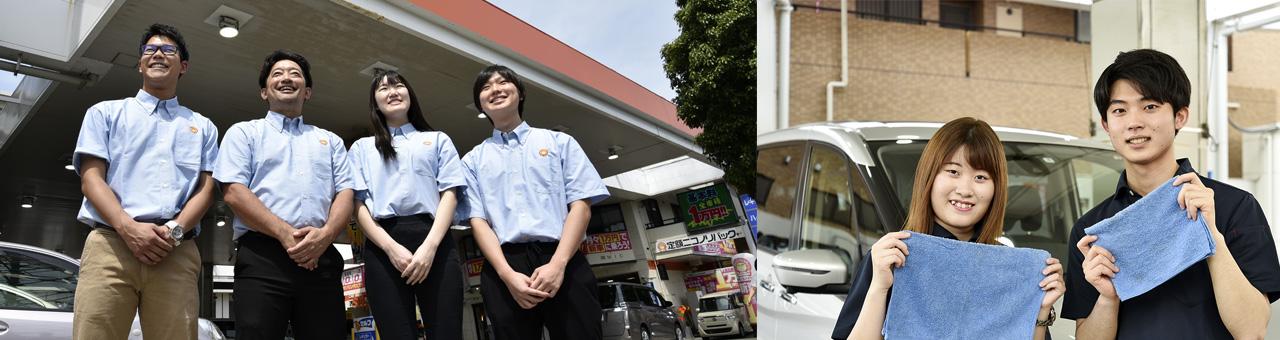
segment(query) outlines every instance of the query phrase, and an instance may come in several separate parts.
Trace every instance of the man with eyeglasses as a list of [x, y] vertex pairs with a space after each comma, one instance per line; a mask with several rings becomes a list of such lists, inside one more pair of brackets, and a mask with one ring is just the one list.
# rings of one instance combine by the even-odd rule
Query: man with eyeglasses
[[148, 339], [195, 339], [197, 335], [198, 306], [197, 279], [202, 267], [197, 245], [191, 239], [199, 234], [200, 220], [213, 201], [213, 185], [211, 173], [217, 153], [218, 130], [209, 119], [179, 104], [176, 95], [177, 81], [188, 69], [189, 54], [183, 38], [174, 27], [154, 23], [143, 34], [139, 49], [138, 71], [142, 76], [142, 88], [134, 97], [101, 102], [87, 109], [72, 160], [74, 168], [81, 177], [84, 200], [77, 216], [78, 220], [92, 227], [84, 246], [74, 304], [73, 339], [127, 339], [135, 315], [140, 316], [143, 335]]

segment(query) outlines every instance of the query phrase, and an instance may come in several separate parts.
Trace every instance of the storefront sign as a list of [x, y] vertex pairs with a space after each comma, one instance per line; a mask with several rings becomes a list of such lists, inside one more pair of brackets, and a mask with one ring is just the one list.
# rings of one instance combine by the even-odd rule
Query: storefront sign
[[706, 294], [722, 291], [738, 290], [739, 281], [735, 270], [731, 267], [726, 267], [713, 270], [694, 272], [686, 274], [685, 283], [686, 289], [690, 291], [700, 292]]
[[733, 239], [745, 236], [739, 228], [732, 228], [700, 234], [685, 236], [678, 236], [670, 238], [661, 239], [657, 241], [655, 247], [657, 253], [679, 250], [693, 247], [704, 244], [716, 243], [722, 241], [728, 241], [732, 242]]
[[367, 297], [364, 282], [364, 266], [351, 268], [343, 271], [341, 279], [343, 285], [344, 303], [347, 309], [367, 307]]
[[739, 291], [742, 295], [744, 301], [747, 305], [749, 319], [753, 322], [757, 322], [756, 309], [756, 293], [755, 288], [756, 284], [753, 282], [755, 259], [754, 255], [750, 253], [742, 253], [734, 256], [732, 260], [733, 266], [739, 281]]
[[630, 241], [628, 232], [623, 231], [619, 232], [612, 232], [592, 234], [587, 235], [581, 249], [586, 256], [590, 264], [595, 265], [617, 262], [630, 261], [634, 261], [636, 258]]
[[748, 194], [742, 194], [740, 197], [744, 211], [750, 227], [751, 235], [758, 235], [757, 229], [758, 217], [757, 202]]
[[364, 287], [363, 282], [364, 267], [362, 266], [345, 270], [342, 275], [341, 279], [344, 290], [354, 290]]
[[677, 200], [680, 206], [682, 219], [685, 223], [687, 231], [692, 234], [706, 231], [721, 227], [734, 225], [739, 222], [735, 208], [727, 187], [723, 182], [708, 187], [677, 194]]
[[622, 232], [615, 232], [594, 234], [586, 236], [586, 240], [582, 246], [582, 250], [588, 254], [604, 253], [609, 252], [628, 250], [632, 249], [628, 233], [624, 231]]
[[698, 255], [715, 256], [730, 256], [737, 253], [736, 248], [731, 240], [725, 240], [719, 242], [703, 244], [698, 245], [693, 247], [693, 253]]
[[465, 265], [467, 276], [468, 278], [473, 277], [478, 277], [481, 273], [483, 269], [484, 262], [484, 258], [476, 258], [465, 261]]
[[358, 340], [374, 340], [379, 338], [374, 324], [374, 320], [372, 316], [366, 316], [364, 317], [359, 317], [354, 319], [353, 339]]

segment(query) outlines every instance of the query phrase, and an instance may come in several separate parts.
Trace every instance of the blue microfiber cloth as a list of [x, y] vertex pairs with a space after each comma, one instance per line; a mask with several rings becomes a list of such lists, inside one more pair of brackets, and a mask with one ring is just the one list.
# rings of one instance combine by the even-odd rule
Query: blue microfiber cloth
[[910, 253], [903, 267], [896, 269], [882, 334], [888, 339], [1032, 339], [1036, 318], [1044, 293], [1039, 286], [1049, 253], [1040, 249], [1017, 248], [960, 241], [911, 232], [911, 237], [904, 239]]
[[1201, 213], [1194, 221], [1186, 218], [1186, 210], [1180, 207], [1177, 198], [1181, 188], [1173, 186], [1171, 179], [1138, 201], [1114, 215], [1084, 230], [1086, 234], [1099, 236], [1095, 244], [1113, 253], [1119, 270], [1112, 282], [1121, 301], [1143, 294], [1170, 279], [1192, 265], [1213, 255], [1217, 249]]

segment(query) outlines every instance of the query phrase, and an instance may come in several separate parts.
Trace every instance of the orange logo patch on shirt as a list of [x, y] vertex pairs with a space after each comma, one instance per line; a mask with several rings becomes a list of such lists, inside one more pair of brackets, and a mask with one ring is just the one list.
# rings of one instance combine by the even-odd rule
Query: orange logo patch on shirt
[[320, 139], [319, 142], [322, 145], [328, 145], [328, 140], [322, 139]]
[[423, 145], [428, 146], [432, 145], [432, 142], [429, 140], [424, 140], [423, 143]]
[[540, 156], [545, 157], [547, 156], [549, 152], [548, 149], [544, 148], [540, 148], [542, 149], [539, 149], [538, 153]]
[[194, 134], [197, 133], [198, 133], [198, 129], [194, 126], [190, 126], [189, 129], [190, 132]]

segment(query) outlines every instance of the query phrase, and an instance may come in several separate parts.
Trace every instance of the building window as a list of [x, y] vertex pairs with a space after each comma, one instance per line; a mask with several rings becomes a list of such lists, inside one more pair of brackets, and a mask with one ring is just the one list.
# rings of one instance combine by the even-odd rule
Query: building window
[[921, 19], [921, 0], [857, 0], [855, 4], [855, 10], [861, 19], [871, 19], [916, 24], [921, 24], [925, 23]]
[[969, 1], [944, 1], [939, 3], [940, 25], [946, 28], [952, 28], [968, 30], [975, 30], [980, 27], [976, 17], [980, 10], [981, 3]]
[[592, 207], [591, 218], [588, 224], [587, 230], [587, 234], [593, 234], [613, 232], [624, 232], [627, 230], [620, 204], [609, 204], [611, 205], [596, 206]]

